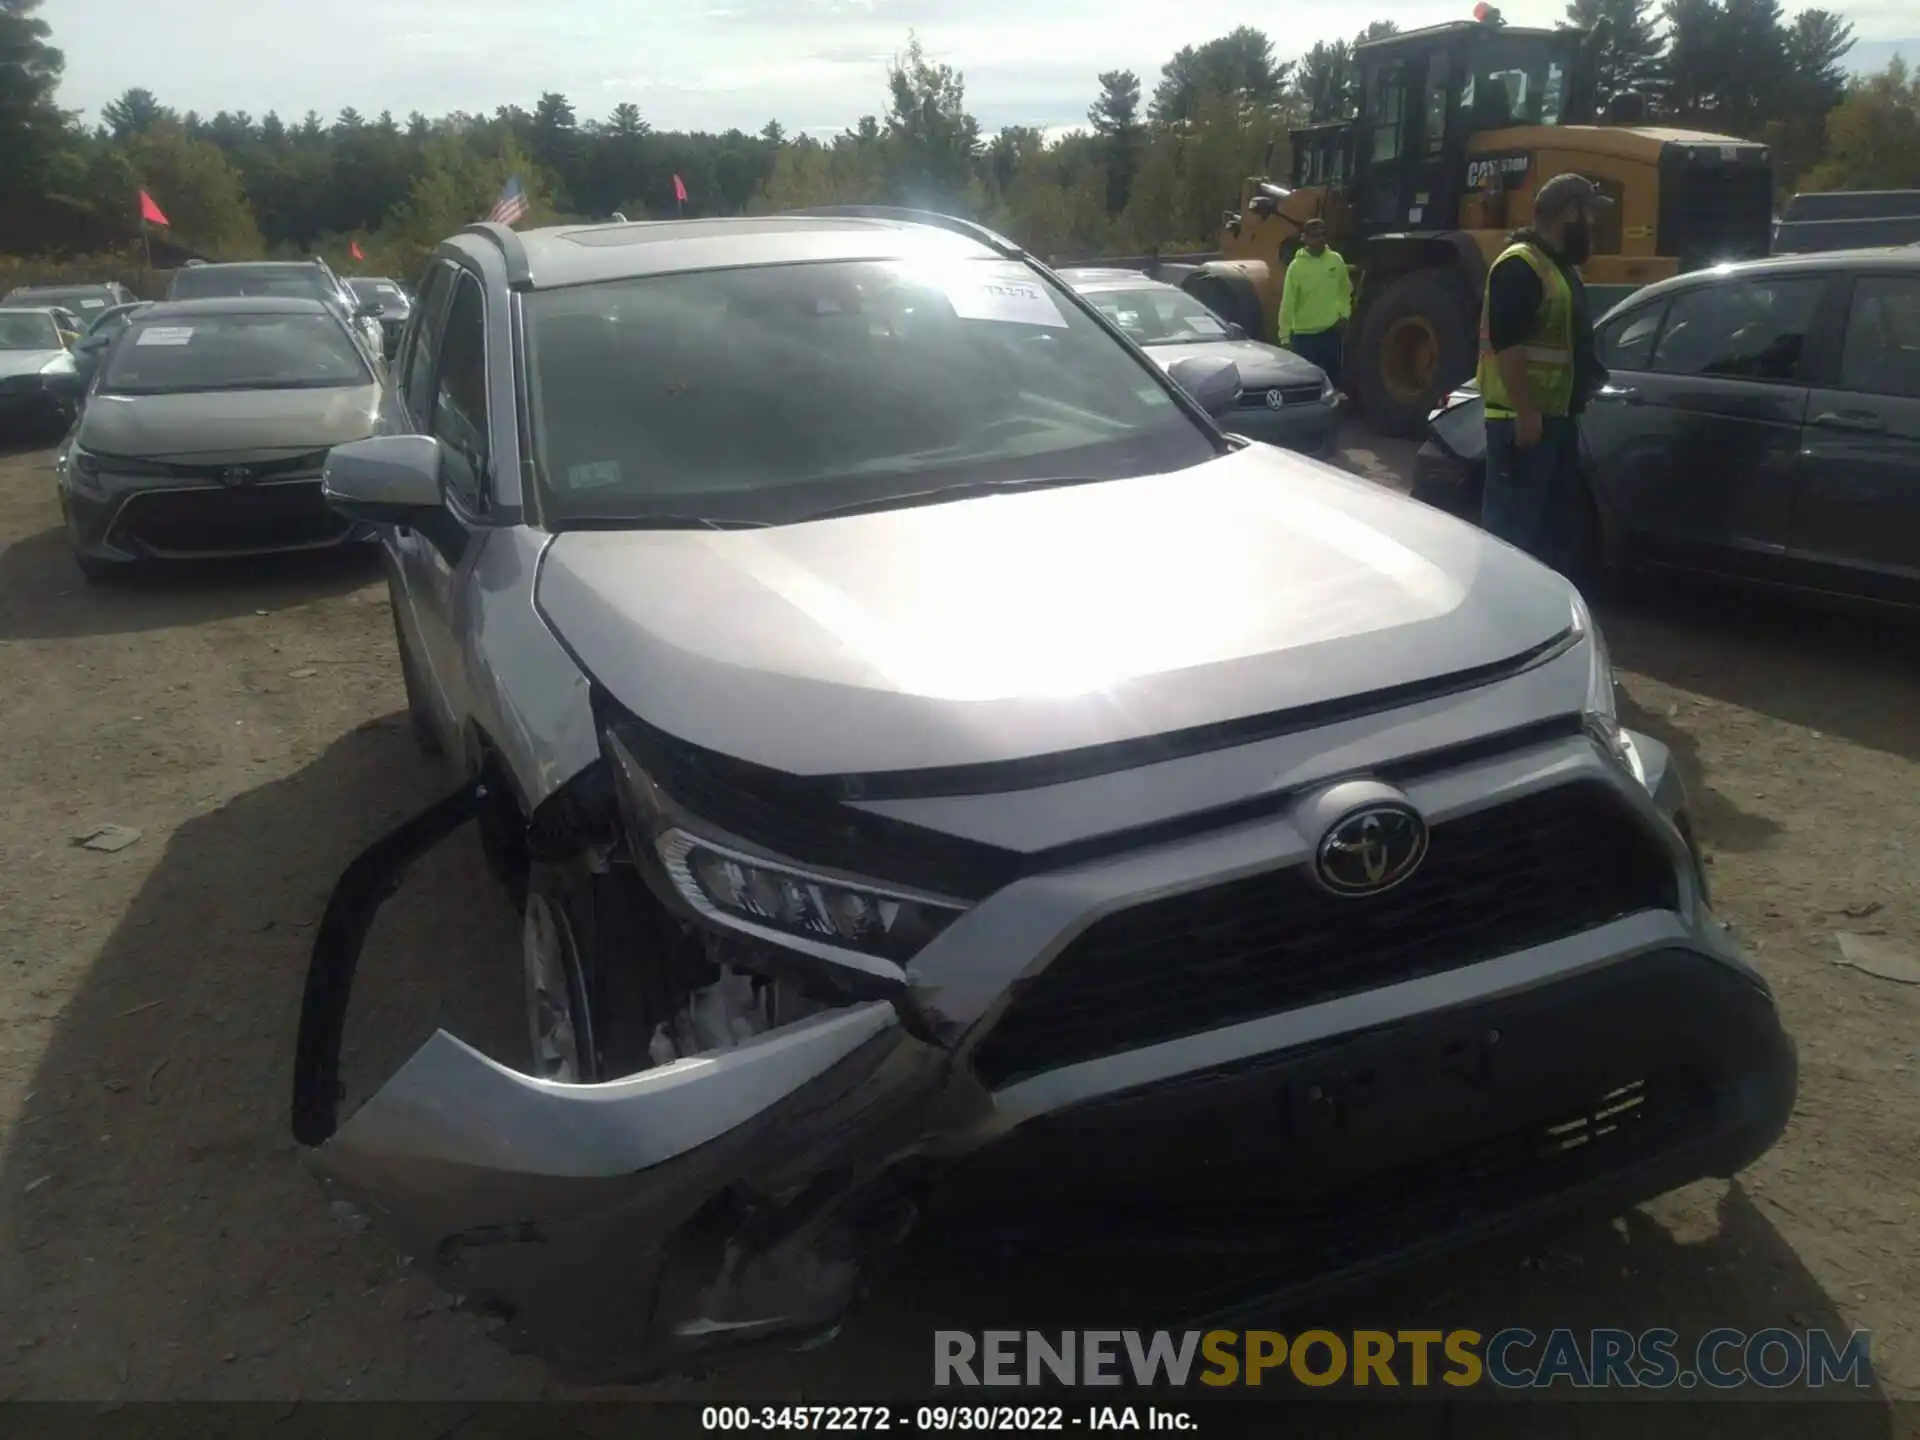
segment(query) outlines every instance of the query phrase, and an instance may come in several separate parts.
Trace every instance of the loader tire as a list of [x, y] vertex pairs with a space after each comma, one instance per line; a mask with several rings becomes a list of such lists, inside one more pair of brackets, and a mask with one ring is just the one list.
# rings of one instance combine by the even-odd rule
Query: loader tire
[[1423, 433], [1430, 412], [1448, 392], [1472, 376], [1476, 354], [1477, 303], [1460, 276], [1449, 269], [1427, 269], [1406, 274], [1389, 282], [1384, 291], [1365, 305], [1358, 321], [1358, 334], [1347, 348], [1347, 369], [1364, 413], [1382, 430], [1391, 435], [1416, 438]]

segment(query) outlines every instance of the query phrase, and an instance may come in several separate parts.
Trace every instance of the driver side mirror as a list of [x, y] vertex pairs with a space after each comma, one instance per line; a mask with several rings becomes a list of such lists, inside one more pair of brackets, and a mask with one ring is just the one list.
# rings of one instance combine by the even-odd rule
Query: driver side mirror
[[374, 524], [418, 527], [443, 508], [441, 445], [435, 437], [422, 435], [378, 436], [337, 446], [329, 452], [322, 471], [322, 495], [330, 508], [348, 518]]
[[1235, 408], [1242, 392], [1241, 378], [1236, 362], [1224, 358], [1194, 356], [1180, 361], [1169, 367], [1168, 376], [1194, 399], [1210, 416], [1219, 417]]

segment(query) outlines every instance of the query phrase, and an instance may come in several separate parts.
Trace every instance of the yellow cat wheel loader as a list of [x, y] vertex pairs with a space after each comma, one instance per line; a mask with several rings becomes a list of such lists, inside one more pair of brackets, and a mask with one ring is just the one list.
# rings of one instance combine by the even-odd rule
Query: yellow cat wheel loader
[[1291, 179], [1250, 178], [1225, 221], [1219, 257], [1165, 277], [1239, 312], [1228, 315], [1256, 334], [1274, 338], [1284, 270], [1306, 220], [1318, 216], [1355, 275], [1355, 313], [1344, 340], [1345, 383], [1375, 424], [1393, 433], [1418, 434], [1435, 402], [1474, 372], [1486, 271], [1514, 229], [1529, 221], [1535, 189], [1554, 175], [1573, 170], [1594, 179], [1615, 202], [1595, 234], [1592, 258], [1582, 267], [1596, 316], [1632, 290], [1682, 271], [1769, 253], [1774, 180], [1767, 148], [1735, 138], [1637, 124], [1643, 107], [1627, 96], [1596, 118], [1587, 31], [1510, 28], [1484, 3], [1473, 20], [1441, 24], [1361, 44], [1354, 51], [1361, 99], [1358, 117], [1293, 131]]

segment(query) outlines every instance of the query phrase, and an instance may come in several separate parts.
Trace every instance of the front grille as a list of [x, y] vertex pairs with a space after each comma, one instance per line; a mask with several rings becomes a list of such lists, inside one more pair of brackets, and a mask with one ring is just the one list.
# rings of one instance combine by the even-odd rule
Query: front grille
[[125, 471], [136, 474], [161, 476], [191, 484], [225, 485], [227, 472], [241, 468], [249, 474], [249, 483], [282, 480], [308, 476], [318, 478], [329, 452], [323, 449], [299, 455], [261, 461], [208, 463], [176, 463], [143, 459], [120, 463], [112, 457], [102, 457], [104, 468], [110, 471]]
[[1238, 402], [1240, 408], [1269, 408], [1268, 394], [1274, 389], [1279, 389], [1284, 407], [1317, 402], [1321, 396], [1321, 387], [1318, 382], [1308, 383], [1249, 389], [1243, 392]]
[[1000, 1086], [1026, 1075], [1458, 967], [1579, 932], [1638, 911], [1676, 905], [1675, 874], [1667, 853], [1606, 786], [1581, 781], [1433, 826], [1428, 856], [1411, 878], [1375, 897], [1336, 896], [1320, 888], [1303, 865], [1135, 906], [1094, 922], [1044, 970], [1017, 985], [1005, 1013], [974, 1050], [974, 1067], [986, 1084]]
[[160, 555], [191, 556], [295, 548], [328, 543], [344, 536], [351, 524], [326, 507], [319, 480], [212, 488], [139, 492], [126, 500], [113, 524], [113, 540], [136, 550]]

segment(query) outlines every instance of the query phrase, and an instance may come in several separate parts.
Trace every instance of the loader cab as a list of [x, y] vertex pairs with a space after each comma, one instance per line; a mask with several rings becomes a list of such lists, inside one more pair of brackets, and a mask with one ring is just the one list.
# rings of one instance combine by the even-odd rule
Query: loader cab
[[1591, 119], [1591, 93], [1581, 31], [1510, 28], [1483, 5], [1486, 18], [1438, 25], [1359, 44], [1354, 51], [1358, 113], [1346, 119], [1294, 132], [1294, 188], [1325, 187], [1329, 197], [1343, 192], [1351, 209], [1352, 228], [1361, 235], [1442, 230], [1458, 227], [1461, 195], [1483, 177], [1468, 176], [1469, 141], [1478, 134], [1517, 128], [1585, 123]]

